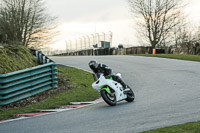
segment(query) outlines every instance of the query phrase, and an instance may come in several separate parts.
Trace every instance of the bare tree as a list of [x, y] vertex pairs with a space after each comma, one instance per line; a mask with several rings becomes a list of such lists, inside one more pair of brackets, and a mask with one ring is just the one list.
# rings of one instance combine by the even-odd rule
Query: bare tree
[[0, 32], [7, 35], [7, 39], [8, 41], [16, 43], [17, 42], [25, 46], [40, 44], [42, 43], [41, 40], [46, 40], [48, 39], [53, 28], [52, 23], [52, 21], [55, 19], [49, 15], [46, 11], [44, 5], [44, 0], [0, 0], [1, 4], [0, 11]]
[[181, 41], [185, 38], [183, 38], [186, 31], [187, 27], [189, 27], [189, 22], [187, 20], [187, 16], [183, 14], [182, 14], [178, 17], [179, 18], [173, 21], [179, 21], [174, 23], [178, 24], [175, 26], [174, 27], [172, 30], [171, 35], [171, 40], [173, 41], [173, 45], [175, 48], [180, 47], [180, 44], [184, 41]]
[[187, 49], [187, 54], [196, 54], [197, 47], [199, 46], [199, 36], [197, 28], [195, 27], [190, 26], [190, 28], [187, 24], [186, 26], [179, 30], [177, 33], [178, 37], [177, 35], [177, 46], [179, 46], [183, 49], [187, 48], [185, 49]]
[[181, 11], [179, 5], [178, 0], [128, 0], [129, 4], [131, 8], [131, 11], [134, 15], [138, 19], [137, 24], [139, 28], [138, 33], [139, 31], [141, 35], [146, 38], [149, 43], [150, 41], [151, 46], [154, 48], [159, 45], [166, 42], [166, 39], [170, 37], [170, 32], [172, 32], [173, 28], [180, 23], [180, 19]]

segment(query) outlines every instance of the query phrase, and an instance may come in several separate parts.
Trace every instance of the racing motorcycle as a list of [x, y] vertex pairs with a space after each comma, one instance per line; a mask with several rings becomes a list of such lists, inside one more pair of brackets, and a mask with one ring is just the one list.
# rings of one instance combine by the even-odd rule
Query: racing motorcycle
[[[93, 88], [100, 93], [103, 99], [107, 104], [111, 106], [115, 106], [117, 102], [124, 100], [126, 100], [128, 102], [133, 102], [135, 98], [134, 92], [133, 91], [129, 86], [125, 89], [123, 89], [122, 85], [119, 83], [115, 81], [114, 81], [112, 77], [106, 78], [102, 73], [100, 76], [92, 85]], [[121, 79], [121, 74], [119, 73], [115, 75], [119, 76]], [[94, 76], [95, 76], [94, 72], [93, 75]]]

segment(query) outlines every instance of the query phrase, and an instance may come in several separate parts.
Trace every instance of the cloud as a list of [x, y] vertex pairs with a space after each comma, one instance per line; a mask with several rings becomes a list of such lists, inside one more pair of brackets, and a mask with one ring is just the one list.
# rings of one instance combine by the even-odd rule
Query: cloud
[[200, 10], [199, 6], [200, 8], [200, 0], [193, 0], [193, 2], [192, 0], [188, 6], [187, 11], [188, 15], [189, 13], [189, 18], [192, 22], [194, 25], [198, 25], [199, 27], [200, 17], [199, 16]]
[[[61, 48], [65, 46], [65, 40], [72, 39], [93, 34], [95, 33], [95, 28], [98, 33], [113, 31], [113, 41], [114, 47], [121, 43], [129, 46], [132, 45], [139, 45], [138, 42], [139, 42], [134, 31], [134, 23], [131, 17], [131, 15], [127, 1], [128, 0], [46, 0], [48, 9], [51, 14], [58, 17], [60, 24], [59, 28], [60, 34], [56, 40], [60, 40], [55, 44], [55, 48], [58, 48], [57, 43]], [[199, 4], [200, 6], [200, 0], [184, 0], [188, 1], [189, 5], [186, 12], [190, 13], [189, 16], [193, 23], [198, 23], [200, 20], [199, 14], [200, 12]]]
[[102, 35], [103, 33], [110, 34], [110, 30], [113, 34], [112, 42], [112, 46], [116, 47], [120, 44], [122, 44], [125, 46], [130, 46], [130, 45], [134, 46], [139, 45], [137, 42], [137, 38], [135, 37], [135, 33], [132, 27], [131, 26], [131, 21], [127, 19], [125, 20], [111, 21], [107, 22], [89, 23], [74, 22], [66, 23], [61, 24], [58, 28], [59, 28], [60, 34], [57, 38], [57, 43], [55, 43], [55, 48], [62, 49], [66, 46], [65, 41], [73, 40], [81, 38], [83, 38], [83, 36], [88, 36], [92, 37], [92, 33], [94, 36], [95, 32], [95, 27], [96, 29], [96, 33], [98, 33]]
[[64, 47], [65, 45], [65, 40], [69, 40], [80, 37], [90, 35], [95, 33], [95, 30], [98, 34], [103, 32], [107, 33], [111, 31], [113, 32], [113, 42], [114, 46], [117, 46], [118, 44], [135, 42], [134, 41], [134, 35], [132, 27], [130, 27], [131, 19], [128, 7], [127, 0], [55, 0], [47, 0], [47, 4], [48, 8], [52, 15], [58, 16], [59, 21], [60, 19], [60, 24], [59, 28], [60, 34], [57, 39], [60, 47]]
[[83, 22], [92, 22], [107, 21], [121, 19], [126, 18], [124, 17], [128, 16], [128, 12], [125, 7], [127, 6], [126, 0], [80, 0], [53, 0], [47, 0], [47, 5], [50, 10], [50, 12], [61, 19], [66, 22], [78, 22], [76, 21]]

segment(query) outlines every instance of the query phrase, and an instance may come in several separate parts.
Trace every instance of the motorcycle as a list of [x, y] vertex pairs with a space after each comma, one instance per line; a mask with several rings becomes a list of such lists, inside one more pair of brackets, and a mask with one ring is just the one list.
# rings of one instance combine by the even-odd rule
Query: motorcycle
[[[111, 106], [115, 106], [117, 102], [124, 100], [126, 100], [128, 102], [133, 102], [135, 98], [134, 92], [133, 91], [129, 86], [125, 89], [123, 89], [122, 85], [119, 83], [115, 81], [114, 81], [112, 77], [108, 78], [104, 77], [104, 76], [102, 73], [100, 76], [92, 85], [93, 88], [100, 93], [103, 99], [107, 104]], [[121, 79], [121, 74], [119, 73], [115, 75], [119, 76]], [[92, 75], [95, 76], [95, 74]]]

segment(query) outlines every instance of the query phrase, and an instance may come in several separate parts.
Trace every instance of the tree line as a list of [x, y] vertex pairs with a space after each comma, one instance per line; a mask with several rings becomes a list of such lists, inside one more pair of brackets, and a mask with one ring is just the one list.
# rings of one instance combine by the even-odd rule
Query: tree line
[[55, 27], [52, 22], [56, 19], [47, 13], [44, 0], [0, 0], [0, 39], [1, 41], [10, 45], [12, 44], [23, 45], [28, 47], [32, 47], [36, 48], [41, 46], [48, 42], [52, 36], [53, 32], [52, 32]]
[[199, 46], [200, 38], [200, 28], [197, 28], [191, 29], [190, 23], [187, 20], [187, 15], [184, 14], [184, 8], [187, 7], [187, 4], [183, 4], [184, 1], [180, 0], [128, 0], [129, 5], [131, 10], [131, 12], [134, 16], [137, 27], [137, 34], [138, 32], [141, 39], [141, 40], [146, 40], [141, 42], [145, 44], [145, 42], [154, 48], [160, 48], [168, 46], [175, 47], [184, 47], [188, 48], [188, 52], [191, 47], [197, 47]]
[[[141, 39], [141, 43], [145, 43], [155, 48], [160, 48], [168, 46], [177, 47], [184, 47], [188, 48], [188, 50], [192, 47], [198, 47], [200, 40], [200, 28], [195, 28], [191, 30], [191, 27], [187, 21], [187, 15], [185, 15], [183, 10], [188, 4], [183, 4], [183, 0], [127, 0], [129, 4], [131, 10], [130, 10], [134, 17], [134, 22], [137, 24], [136, 29], [138, 34]], [[29, 47], [39, 47], [49, 43], [52, 37], [56, 34], [54, 22], [55, 18], [48, 14], [45, 5], [45, 0], [0, 0], [0, 40], [9, 44], [18, 44], [23, 45]]]

